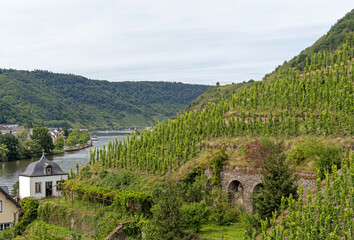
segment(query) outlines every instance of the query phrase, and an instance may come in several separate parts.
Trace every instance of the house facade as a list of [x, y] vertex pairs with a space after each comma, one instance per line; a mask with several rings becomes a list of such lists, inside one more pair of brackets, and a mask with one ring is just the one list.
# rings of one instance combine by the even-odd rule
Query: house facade
[[40, 160], [29, 164], [25, 171], [19, 177], [19, 194], [21, 199], [25, 197], [33, 197], [37, 199], [54, 196], [55, 197], [61, 196], [60, 188], [56, 185], [61, 181], [67, 180], [68, 174], [63, 171], [57, 163], [50, 161], [43, 155]]
[[18, 220], [19, 210], [20, 212], [20, 206], [9, 194], [7, 187], [1, 187], [0, 185], [0, 231], [5, 230], [8, 228], [12, 227], [13, 225], [17, 224]]

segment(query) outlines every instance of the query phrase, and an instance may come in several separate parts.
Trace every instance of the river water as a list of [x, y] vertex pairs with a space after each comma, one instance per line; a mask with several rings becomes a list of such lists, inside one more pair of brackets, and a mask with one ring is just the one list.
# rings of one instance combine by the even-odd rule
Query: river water
[[[11, 190], [13, 185], [18, 181], [20, 174], [25, 171], [26, 167], [32, 162], [40, 160], [38, 158], [31, 159], [27, 159], [15, 161], [7, 162], [0, 162], [0, 186], [7, 186]], [[84, 165], [88, 162], [89, 158], [90, 152], [89, 148], [88, 148], [74, 152], [67, 152], [59, 155], [51, 156], [47, 156], [47, 159], [55, 162], [59, 164], [63, 171], [67, 172], [70, 171], [71, 166], [75, 172], [75, 163], [78, 162], [80, 166]], [[98, 137], [98, 141], [93, 141], [93, 147], [101, 147], [108, 144], [108, 142], [116, 138], [118, 139], [126, 138], [127, 132], [121, 131], [94, 131], [89, 133], [91, 136], [95, 135]]]

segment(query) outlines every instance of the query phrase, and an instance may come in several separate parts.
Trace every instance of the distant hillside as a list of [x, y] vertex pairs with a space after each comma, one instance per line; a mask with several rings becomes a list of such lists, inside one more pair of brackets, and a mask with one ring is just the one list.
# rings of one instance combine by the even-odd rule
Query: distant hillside
[[42, 124], [48, 127], [62, 126], [71, 127], [102, 128], [113, 128], [152, 125], [159, 121], [173, 116], [206, 90], [209, 86], [162, 82], [114, 82], [91, 80], [84, 77], [70, 74], [59, 74], [46, 71], [25, 71], [0, 69], [0, 123], [18, 123], [26, 126], [30, 122], [34, 124]]
[[[319, 39], [311, 46], [302, 51], [301, 53], [290, 60], [285, 62], [277, 67], [274, 71], [270, 73], [265, 75], [264, 79], [270, 79], [275, 77], [279, 73], [283, 71], [288, 71], [289, 68], [295, 68], [301, 71], [305, 69], [306, 65], [311, 65], [311, 61], [325, 61], [326, 65], [333, 65], [332, 61], [337, 62], [337, 55], [332, 55], [333, 59], [331, 59], [330, 53], [332, 53], [340, 48], [343, 43], [347, 41], [350, 46], [354, 46], [354, 9], [349, 12], [342, 18], [337, 21], [326, 34]], [[322, 53], [320, 55], [314, 55], [318, 53]], [[354, 57], [353, 52], [350, 56]], [[317, 57], [317, 59], [312, 59]], [[322, 56], [326, 56], [325, 58]]]

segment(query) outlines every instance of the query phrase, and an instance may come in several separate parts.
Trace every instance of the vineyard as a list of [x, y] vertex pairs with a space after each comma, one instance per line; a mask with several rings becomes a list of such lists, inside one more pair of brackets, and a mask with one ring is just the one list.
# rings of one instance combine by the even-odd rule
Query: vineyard
[[194, 110], [167, 121], [157, 124], [153, 129], [141, 131], [139, 136], [135, 133], [122, 140], [110, 142], [107, 147], [91, 150], [90, 159], [90, 165], [99, 162], [104, 168], [122, 168], [131, 170], [136, 169], [159, 175], [175, 170], [198, 154], [205, 146], [206, 141], [220, 137], [251, 136], [280, 136], [293, 137], [306, 135], [323, 136], [350, 136], [354, 134], [354, 95], [352, 70], [354, 66], [353, 55], [353, 48], [346, 43], [334, 54], [324, 52], [316, 54], [309, 59], [303, 71], [293, 69], [283, 72], [271, 81], [262, 81], [256, 82], [250, 87], [236, 93], [230, 98], [222, 101], [217, 104], [213, 103], [207, 105], [201, 110]]
[[[295, 201], [291, 196], [287, 199], [283, 198], [281, 206], [279, 210], [280, 213], [284, 212], [286, 205], [289, 206], [285, 215], [277, 219], [277, 212], [273, 212], [273, 218], [262, 221], [262, 230], [260, 235], [260, 239], [347, 239], [353, 239], [354, 235], [353, 222], [354, 213], [353, 209], [354, 201], [354, 152], [350, 157], [343, 161], [341, 171], [337, 171], [337, 167], [333, 167], [331, 178], [328, 174], [322, 185], [320, 177], [317, 181], [317, 189], [313, 194], [309, 188], [307, 197], [303, 199], [303, 188], [299, 189], [299, 201]], [[255, 232], [251, 239], [258, 239], [257, 235]]]
[[[252, 81], [220, 87], [210, 88], [176, 117], [159, 123], [151, 129], [138, 130], [120, 140], [116, 139], [101, 148], [91, 148], [88, 165], [80, 167], [76, 162], [76, 171], [70, 170], [67, 181], [59, 183], [56, 187], [62, 191], [63, 198], [39, 200], [24, 199], [24, 216], [11, 232], [0, 233], [0, 240], [10, 238], [3, 234], [15, 235], [20, 240], [39, 231], [45, 236], [56, 235], [50, 229], [52, 225], [59, 225], [67, 230], [73, 239], [104, 239], [118, 232], [129, 239], [231, 239], [353, 239], [354, 235], [354, 150], [354, 83], [353, 79], [354, 61], [354, 36], [350, 30], [343, 43], [330, 52], [307, 49], [305, 58], [295, 57], [291, 64], [285, 63], [261, 81]], [[301, 180], [308, 181], [314, 186], [317, 178], [317, 189], [297, 188], [300, 170], [304, 172]], [[248, 176], [257, 174], [257, 181], [236, 179], [241, 172]], [[252, 208], [250, 212], [245, 211], [246, 196]], [[226, 182], [222, 177], [233, 174], [232, 169], [236, 173]], [[121, 226], [128, 222], [129, 226]]]

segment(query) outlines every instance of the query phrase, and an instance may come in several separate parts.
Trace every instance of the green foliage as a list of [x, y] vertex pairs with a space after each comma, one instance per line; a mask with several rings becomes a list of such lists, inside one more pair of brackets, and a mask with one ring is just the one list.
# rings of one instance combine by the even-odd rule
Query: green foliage
[[184, 113], [188, 112], [193, 111], [196, 109], [202, 109], [208, 104], [213, 103], [217, 104], [222, 101], [227, 99], [229, 100], [233, 97], [231, 96], [237, 92], [241, 92], [244, 89], [249, 87], [253, 85], [252, 81], [246, 83], [239, 83], [230, 85], [218, 86], [209, 87], [204, 93], [199, 96], [192, 102], [183, 110]]
[[8, 159], [7, 154], [8, 156], [9, 151], [6, 145], [4, 144], [0, 144], [0, 162], [6, 162]]
[[[286, 199], [288, 207], [288, 214], [281, 216], [281, 219], [277, 220], [276, 215], [262, 222], [262, 230], [260, 239], [307, 239], [311, 240], [318, 239], [353, 239], [353, 227], [354, 223], [353, 198], [354, 180], [353, 182], [354, 170], [354, 155], [352, 152], [349, 157], [343, 161], [340, 175], [336, 166], [333, 166], [331, 180], [327, 173], [323, 187], [319, 176], [317, 180], [317, 191], [313, 194], [310, 189], [307, 189], [307, 196], [303, 196], [303, 189], [300, 187], [298, 202], [291, 196]], [[251, 239], [259, 239], [255, 234]]]
[[128, 190], [141, 191], [146, 180], [145, 178], [125, 169], [123, 169], [117, 172], [108, 172], [104, 170], [101, 171], [98, 178], [92, 178], [87, 182], [90, 184], [95, 186], [104, 187], [112, 190], [119, 189]]
[[[29, 240], [63, 240], [67, 239], [68, 235], [69, 234], [64, 235], [60, 233], [60, 229], [62, 231], [63, 228], [51, 225], [42, 221], [35, 221], [27, 227], [26, 231], [23, 236], [24, 239]], [[70, 235], [68, 236], [70, 236], [72, 231], [69, 231]]]
[[210, 180], [210, 184], [214, 186], [219, 187], [221, 183], [220, 180], [220, 173], [225, 162], [227, 161], [228, 157], [224, 146], [222, 146], [221, 149], [218, 150], [214, 152], [211, 158], [210, 163], [211, 176]]
[[[166, 119], [173, 116], [208, 88], [208, 86], [166, 82], [112, 82], [92, 80], [71, 74], [58, 74], [42, 70], [26, 71], [0, 69], [0, 117], [0, 123], [15, 123], [25, 125], [31, 122], [35, 125], [41, 125], [49, 127], [84, 128], [113, 128], [141, 126], [153, 126], [159, 120]], [[136, 125], [130, 125], [126, 119], [134, 119]]]
[[58, 202], [58, 200], [49, 200], [45, 201], [42, 201], [38, 209], [38, 220], [42, 221], [59, 226], [72, 229], [78, 232], [69, 234], [77, 236], [75, 237], [80, 239], [80, 233], [90, 235], [94, 239], [102, 239], [106, 237], [119, 223], [120, 218], [120, 214], [114, 211], [112, 211], [111, 207], [100, 207], [99, 210], [93, 208], [93, 206], [87, 210], [86, 207], [82, 207], [82, 205], [76, 203], [72, 206], [68, 204], [63, 201], [63, 203]]
[[209, 199], [212, 203], [210, 217], [211, 223], [221, 226], [226, 225], [228, 225], [233, 222], [237, 222], [242, 212], [242, 208], [238, 204], [230, 203], [226, 194], [221, 194], [223, 193], [219, 189], [215, 189], [209, 198]]
[[6, 157], [2, 158], [4, 162], [5, 161], [8, 160], [10, 161], [18, 159], [19, 154], [18, 152], [19, 142], [17, 138], [14, 135], [7, 133], [3, 135], [0, 135], [1, 155], [5, 155], [4, 153], [6, 152]]
[[18, 224], [14, 226], [14, 232], [17, 233], [23, 233], [28, 225], [37, 218], [37, 212], [39, 204], [38, 200], [37, 200], [32, 197], [28, 197], [21, 199], [19, 203], [22, 208], [22, 215], [20, 216]]
[[268, 159], [264, 160], [261, 172], [262, 174], [262, 183], [263, 187], [257, 192], [253, 194], [252, 201], [253, 210], [260, 215], [262, 219], [272, 216], [272, 213], [280, 208], [282, 197], [288, 197], [291, 195], [295, 197], [297, 196], [297, 189], [294, 184], [295, 180], [292, 176], [293, 171], [289, 169], [288, 165], [285, 163], [285, 158], [281, 155], [272, 154]]
[[153, 197], [155, 204], [151, 210], [153, 217], [152, 221], [155, 227], [155, 239], [182, 239], [183, 235], [181, 231], [184, 224], [183, 223], [180, 210], [182, 205], [181, 186], [180, 184], [176, 184], [170, 181], [167, 181], [160, 186], [154, 189], [153, 193]]
[[[349, 45], [353, 46], [354, 42], [354, 10], [351, 10], [341, 19], [337, 21], [326, 34], [319, 39], [311, 46], [307, 48], [298, 55], [289, 61], [285, 61], [283, 65], [278, 67], [271, 73], [265, 75], [265, 79], [269, 80], [274, 77], [281, 72], [286, 71], [290, 68], [295, 68], [301, 71], [307, 68], [311, 69], [310, 65], [314, 65], [315, 64], [324, 66], [331, 65], [337, 60], [337, 56], [330, 55], [333, 51], [340, 49], [342, 44], [347, 41]], [[312, 57], [316, 54], [321, 54], [316, 58]]]
[[[131, 169], [137, 169], [155, 174], [162, 175], [175, 170], [188, 161], [195, 158], [205, 147], [205, 141], [220, 137], [250, 136], [273, 137], [288, 137], [304, 135], [329, 136], [346, 136], [354, 134], [354, 109], [352, 75], [353, 61], [351, 57], [352, 47], [345, 43], [337, 54], [340, 55], [340, 63], [327, 67], [312, 65], [314, 70], [301, 72], [293, 69], [283, 73], [270, 81], [254, 82], [251, 86], [240, 91], [235, 92], [230, 100], [222, 100], [218, 104], [210, 103], [199, 109], [179, 115], [177, 118], [159, 123], [152, 130], [148, 129], [140, 131], [140, 138], [135, 133], [123, 140], [115, 140], [108, 144], [107, 148], [91, 150], [90, 164], [97, 163], [105, 168]], [[261, 142], [262, 146], [268, 148], [266, 143]]]
[[16, 198], [19, 194], [19, 181], [16, 181], [16, 183], [12, 185], [11, 196], [11, 198], [12, 196], [15, 200]]
[[90, 201], [105, 201], [117, 209], [126, 212], [130, 211], [134, 211], [143, 213], [147, 214], [152, 204], [152, 198], [150, 194], [145, 193], [141, 192], [137, 192], [130, 190], [124, 190], [120, 189], [112, 190], [107, 188], [94, 186], [88, 184], [84, 184], [77, 182], [73, 180], [69, 180], [61, 184], [64, 191], [68, 193], [76, 193]]
[[66, 143], [67, 146], [74, 147], [78, 144], [80, 145], [87, 144], [90, 139], [90, 137], [89, 133], [85, 130], [74, 129], [69, 135], [67, 140]]
[[186, 203], [182, 205], [180, 210], [185, 227], [193, 229], [194, 232], [199, 232], [202, 225], [203, 224], [205, 224], [208, 220], [208, 216], [209, 218], [210, 211], [205, 201], [201, 201], [201, 202]]
[[45, 153], [49, 154], [54, 147], [55, 147], [52, 141], [52, 139], [49, 133], [47, 128], [43, 127], [35, 127], [32, 132], [31, 137], [31, 139], [43, 149]]
[[64, 137], [62, 136], [58, 136], [55, 140], [55, 149], [59, 150], [63, 150], [64, 148], [65, 143], [64, 142]]
[[341, 152], [340, 148], [332, 143], [324, 143], [316, 140], [312, 138], [307, 138], [298, 143], [288, 151], [286, 159], [287, 158], [288, 162], [296, 165], [300, 165], [306, 163], [310, 161], [315, 161], [316, 165], [320, 171], [320, 175], [323, 179], [326, 172], [330, 171], [331, 167], [335, 164], [339, 169], [341, 162]]
[[87, 179], [91, 178], [92, 174], [91, 173], [90, 167], [86, 165], [79, 169], [78, 176], [81, 180], [86, 179]]

